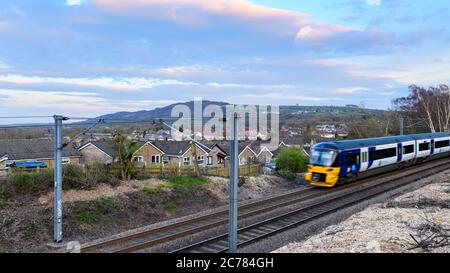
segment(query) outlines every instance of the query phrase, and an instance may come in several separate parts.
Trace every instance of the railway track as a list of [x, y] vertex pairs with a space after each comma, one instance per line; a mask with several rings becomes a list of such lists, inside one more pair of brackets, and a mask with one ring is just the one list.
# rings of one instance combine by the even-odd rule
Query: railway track
[[[435, 164], [426, 168], [419, 168], [413, 173], [403, 177], [386, 181], [363, 184], [350, 190], [344, 189], [336, 196], [330, 199], [325, 199], [312, 202], [306, 205], [294, 210], [238, 229], [238, 247], [242, 247], [284, 231], [291, 228], [304, 224], [355, 204], [369, 199], [386, 192], [402, 187], [418, 180], [448, 169], [450, 168], [450, 162], [448, 159], [445, 163]], [[172, 253], [222, 253], [228, 251], [228, 234], [225, 233], [218, 236], [172, 251]]]
[[[104, 241], [85, 244], [80, 251], [84, 252], [120, 252], [122, 253], [131, 252], [146, 248], [182, 237], [223, 225], [228, 222], [228, 209], [223, 209], [218, 211], [194, 218], [143, 231], [141, 231], [128, 235], [120, 236], [116, 238]], [[275, 209], [294, 204], [322, 194], [313, 188], [308, 188], [300, 190], [294, 191], [259, 200], [248, 204], [243, 204], [239, 206], [240, 219], [247, 218], [264, 212], [268, 212]]]
[[[263, 221], [243, 227], [239, 231], [239, 247], [266, 237], [295, 225], [301, 224], [300, 220], [292, 220], [300, 214], [304, 214], [308, 209], [312, 210], [339, 198], [349, 197], [353, 194], [361, 194], [367, 187], [379, 187], [383, 184], [392, 183], [406, 177], [413, 179], [413, 176], [417, 176], [422, 172], [434, 170], [443, 166], [448, 166], [444, 170], [450, 166], [450, 160], [438, 162], [434, 161], [423, 165], [411, 167], [396, 174], [389, 173], [358, 181], [341, 187], [329, 189], [308, 188], [274, 196], [239, 206], [239, 220], [261, 215], [283, 208], [289, 208], [299, 204], [305, 204], [305, 206]], [[121, 253], [134, 252], [205, 231], [222, 226], [228, 223], [228, 209], [224, 209], [194, 218], [173, 223], [164, 226], [141, 231], [125, 235], [120, 235], [113, 239], [85, 244], [81, 247], [81, 252], [114, 252]], [[172, 252], [222, 252], [227, 251], [227, 232], [213, 238], [178, 249]]]

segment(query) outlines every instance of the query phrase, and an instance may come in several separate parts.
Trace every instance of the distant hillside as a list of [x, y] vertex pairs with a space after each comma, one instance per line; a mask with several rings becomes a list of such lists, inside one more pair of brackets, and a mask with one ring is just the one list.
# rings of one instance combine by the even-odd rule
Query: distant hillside
[[[104, 115], [95, 119], [117, 120], [126, 121], [134, 121], [138, 122], [143, 121], [148, 121], [152, 119], [160, 119], [158, 118], [166, 119], [171, 118], [171, 112], [173, 108], [177, 105], [182, 104], [187, 105], [193, 113], [194, 105], [194, 101], [188, 101], [190, 102], [172, 104], [164, 107], [159, 107], [152, 110], [145, 110], [134, 112], [119, 112], [111, 114]], [[207, 101], [205, 100], [201, 102], [204, 109], [209, 105], [212, 104], [218, 105], [224, 107], [229, 103], [213, 101]]]
[[[288, 120], [301, 118], [306, 119], [316, 117], [322, 118], [333, 117], [344, 117], [350, 115], [360, 116], [369, 114], [372, 115], [378, 115], [383, 113], [383, 110], [362, 109], [353, 107], [331, 106], [280, 106], [280, 117], [282, 123]], [[134, 112], [120, 112], [104, 115], [97, 118], [95, 120], [101, 119], [110, 120], [130, 121], [139, 122], [149, 121], [152, 119], [167, 119], [171, 118], [171, 112], [174, 106], [181, 104], [187, 105], [193, 113], [194, 101], [188, 101], [190, 102], [172, 104], [164, 107], [156, 108], [152, 110], [145, 110]], [[211, 101], [203, 101], [203, 109], [209, 105], [213, 104], [221, 106], [225, 114], [225, 106], [229, 104], [225, 102]]]

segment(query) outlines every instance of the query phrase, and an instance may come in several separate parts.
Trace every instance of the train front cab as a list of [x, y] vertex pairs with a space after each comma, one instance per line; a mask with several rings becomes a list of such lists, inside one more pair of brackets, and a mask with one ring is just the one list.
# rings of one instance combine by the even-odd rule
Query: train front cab
[[339, 165], [339, 161], [338, 157], [339, 153], [337, 150], [328, 148], [314, 147], [311, 152], [310, 161], [310, 165], [308, 165], [308, 170], [304, 178], [312, 184], [310, 185], [325, 187], [334, 187], [339, 180], [340, 169]]

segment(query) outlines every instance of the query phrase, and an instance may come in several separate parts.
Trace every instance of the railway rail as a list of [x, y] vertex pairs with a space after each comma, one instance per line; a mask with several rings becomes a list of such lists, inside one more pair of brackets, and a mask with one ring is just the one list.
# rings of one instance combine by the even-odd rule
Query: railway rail
[[[284, 208], [289, 211], [271, 218], [244, 226], [239, 229], [239, 235], [238, 246], [244, 246], [290, 228], [307, 222], [382, 193], [405, 185], [434, 173], [448, 169], [450, 165], [450, 159], [435, 161], [401, 170], [396, 173], [388, 173], [358, 181], [340, 187], [329, 189], [308, 188], [289, 192], [245, 204], [239, 205], [239, 220], [262, 215]], [[117, 238], [89, 243], [82, 246], [81, 252], [116, 252], [121, 253], [134, 252], [148, 248], [225, 225], [228, 223], [228, 209], [224, 209], [190, 219], [177, 222], [163, 226], [116, 237]], [[224, 252], [228, 250], [227, 245], [228, 234], [224, 232], [218, 236], [182, 247], [171, 252]]]

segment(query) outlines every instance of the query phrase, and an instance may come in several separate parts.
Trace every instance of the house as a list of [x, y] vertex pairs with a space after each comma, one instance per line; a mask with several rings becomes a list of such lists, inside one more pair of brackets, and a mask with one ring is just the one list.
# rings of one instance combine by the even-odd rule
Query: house
[[302, 137], [294, 137], [290, 138], [287, 138], [280, 141], [280, 143], [279, 147], [290, 147], [301, 148], [303, 144], [304, 141]]
[[[54, 141], [49, 138], [42, 138], [40, 139], [18, 139], [0, 140], [0, 154], [2, 154], [0, 161], [0, 169], [2, 165], [6, 168], [14, 165], [16, 163], [27, 163], [33, 162], [49, 168], [54, 168]], [[80, 164], [81, 160], [81, 153], [71, 145], [68, 145], [62, 149], [62, 158], [63, 164]]]
[[[239, 142], [238, 145], [238, 153], [239, 165], [252, 164], [250, 163], [256, 162], [257, 158], [257, 154], [250, 146], [251, 142]], [[225, 153], [227, 160], [231, 154], [231, 141], [220, 141], [222, 142], [217, 142], [210, 148], [222, 152], [220, 153]]]
[[81, 163], [84, 164], [93, 164], [98, 163], [109, 164], [115, 161], [117, 157], [117, 151], [116, 144], [114, 140], [108, 140], [104, 140], [94, 141], [90, 141], [80, 146], [78, 149], [82, 156]]

